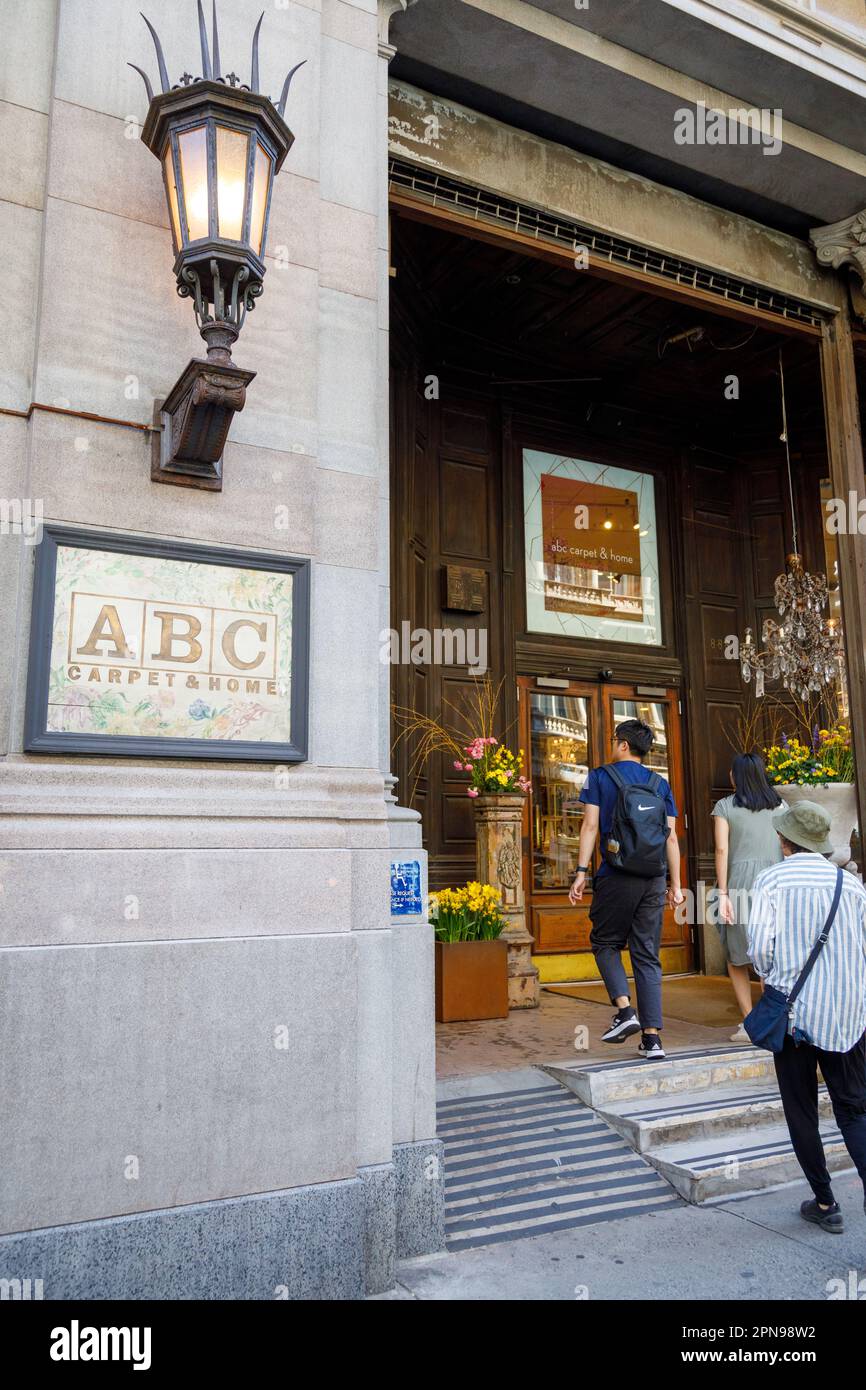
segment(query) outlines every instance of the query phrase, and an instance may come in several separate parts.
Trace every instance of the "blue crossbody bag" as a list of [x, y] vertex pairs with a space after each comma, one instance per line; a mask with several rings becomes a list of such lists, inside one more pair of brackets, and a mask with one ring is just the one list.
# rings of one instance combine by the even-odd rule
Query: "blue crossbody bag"
[[786, 995], [774, 987], [764, 985], [763, 994], [745, 1020], [743, 1026], [754, 1045], [777, 1054], [783, 1050], [787, 1034], [791, 1010], [827, 940], [838, 910], [843, 884], [843, 870], [837, 866], [836, 884], [830, 912], [823, 929], [790, 993]]

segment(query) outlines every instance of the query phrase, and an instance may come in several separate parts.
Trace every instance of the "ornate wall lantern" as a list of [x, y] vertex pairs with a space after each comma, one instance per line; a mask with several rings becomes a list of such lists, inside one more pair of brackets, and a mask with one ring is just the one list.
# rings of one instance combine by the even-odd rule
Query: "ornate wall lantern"
[[211, 54], [201, 1], [197, 0], [202, 77], [185, 72], [178, 83], [171, 86], [161, 42], [151, 22], [142, 15], [154, 41], [161, 89], [155, 96], [148, 76], [133, 63], [145, 83], [149, 104], [141, 138], [161, 164], [173, 238], [178, 295], [192, 299], [199, 329], [207, 345], [207, 359], [192, 359], [158, 410], [152, 476], [156, 480], [220, 489], [222, 481], [222, 454], [233, 414], [244, 407], [246, 387], [256, 374], [233, 364], [230, 353], [246, 317], [263, 289], [265, 247], [273, 181], [295, 139], [283, 118], [290, 83], [301, 62], [288, 73], [277, 103], [259, 91], [259, 20], [253, 35], [250, 85], [243, 84], [234, 72], [222, 73], [215, 1], [213, 7]]

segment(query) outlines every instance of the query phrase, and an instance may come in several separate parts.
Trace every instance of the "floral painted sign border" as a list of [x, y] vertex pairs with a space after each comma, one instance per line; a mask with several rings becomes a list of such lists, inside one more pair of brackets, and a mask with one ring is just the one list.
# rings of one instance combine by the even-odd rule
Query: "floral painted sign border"
[[25, 751], [281, 762], [301, 762], [307, 758], [308, 718], [310, 561], [304, 559], [46, 524], [36, 555], [25, 726]]

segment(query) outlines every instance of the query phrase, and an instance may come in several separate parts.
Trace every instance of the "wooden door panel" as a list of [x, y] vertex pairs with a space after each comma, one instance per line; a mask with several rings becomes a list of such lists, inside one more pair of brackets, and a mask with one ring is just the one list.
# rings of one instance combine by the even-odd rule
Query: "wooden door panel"
[[[471, 800], [464, 791], [447, 791], [442, 793], [441, 802], [441, 844], [443, 849], [451, 852], [460, 851], [468, 854], [470, 850], [473, 856], [475, 851], [475, 823]], [[475, 877], [474, 866], [468, 876]]]
[[774, 590], [775, 578], [784, 571], [786, 550], [784, 523], [784, 518], [780, 512], [775, 514], [766, 514], [762, 516], [760, 525], [753, 528], [752, 547], [754, 589], [756, 596], [772, 594]]
[[730, 793], [729, 775], [733, 752], [733, 746], [737, 740], [739, 722], [742, 714], [742, 707], [739, 699], [723, 700], [710, 700], [706, 707], [707, 721], [706, 725], [709, 743], [708, 771], [709, 775], [709, 792], [715, 798], [711, 804], [720, 797]]
[[487, 455], [490, 449], [490, 423], [486, 407], [475, 409], [468, 403], [462, 407], [443, 405], [441, 412], [441, 437], [443, 448], [464, 450], [478, 454]]
[[739, 692], [741, 685], [739, 665], [726, 654], [729, 648], [729, 639], [732, 634], [740, 634], [742, 621], [740, 610], [735, 606], [712, 603], [703, 603], [700, 610], [700, 619], [705, 673], [708, 683], [716, 689]]
[[574, 909], [570, 906], [533, 906], [530, 913], [529, 929], [535, 938], [535, 953], [545, 953], [583, 951], [590, 949], [589, 937], [592, 925], [587, 904]]
[[490, 550], [487, 521], [490, 509], [488, 492], [490, 471], [482, 464], [444, 457], [441, 464], [440, 519], [440, 550], [442, 554], [464, 559], [489, 560]]

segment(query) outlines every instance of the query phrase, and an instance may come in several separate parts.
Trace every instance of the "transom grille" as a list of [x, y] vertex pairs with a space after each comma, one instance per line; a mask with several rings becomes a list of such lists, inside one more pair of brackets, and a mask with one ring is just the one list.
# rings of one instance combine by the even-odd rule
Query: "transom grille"
[[819, 310], [805, 302], [636, 243], [588, 227], [576, 221], [450, 178], [428, 168], [398, 159], [389, 160], [389, 191], [407, 193], [420, 202], [449, 209], [478, 222], [515, 231], [540, 242], [576, 250], [585, 247], [590, 255], [614, 265], [631, 268], [687, 288], [693, 288], [741, 306], [819, 328], [824, 320]]

